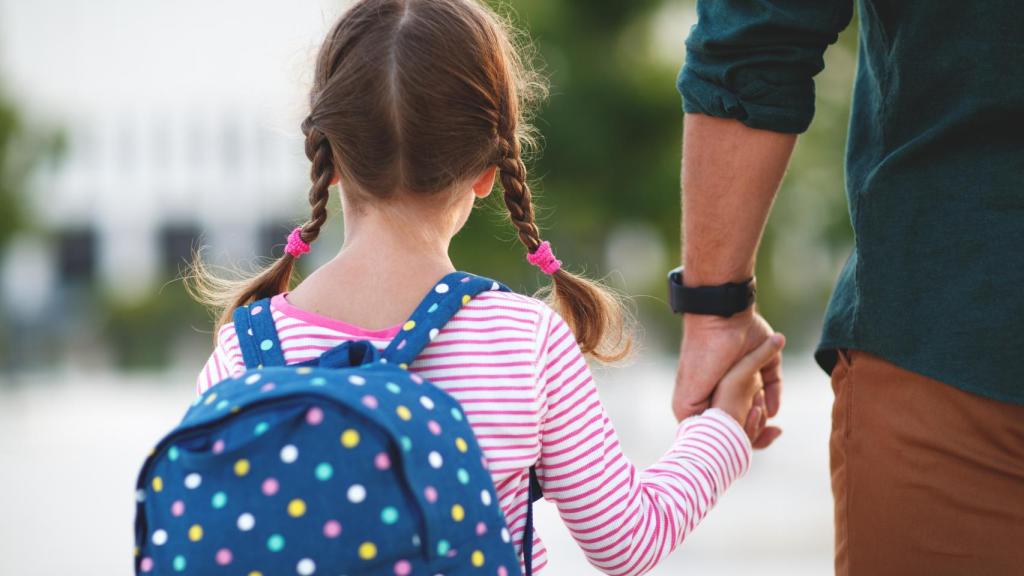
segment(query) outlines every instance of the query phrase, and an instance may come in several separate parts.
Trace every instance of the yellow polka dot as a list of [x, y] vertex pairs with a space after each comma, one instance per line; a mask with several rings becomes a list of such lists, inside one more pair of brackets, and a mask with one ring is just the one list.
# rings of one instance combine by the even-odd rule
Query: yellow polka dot
[[204, 404], [208, 405], [215, 401], [217, 397], [217, 393], [212, 393], [205, 399]]
[[238, 406], [234, 406], [230, 409], [230, 413], [236, 413], [240, 411], [240, 407]]
[[201, 540], [203, 536], [203, 530], [200, 524], [194, 524], [189, 528], [188, 532], [188, 536], [189, 540], [193, 542], [197, 542]]
[[396, 413], [401, 419], [405, 421], [409, 421], [412, 416], [410, 411], [405, 405], [401, 405], [396, 408]]
[[234, 472], [237, 476], [242, 477], [248, 474], [250, 470], [250, 462], [246, 459], [240, 459], [234, 463]]
[[263, 573], [259, 571], [252, 571], [247, 575], [250, 576], [263, 576]]
[[481, 551], [477, 550], [472, 553], [471, 557], [471, 561], [474, 567], [478, 568], [483, 566], [485, 559], [484, 555]]
[[354, 429], [347, 429], [341, 434], [340, 441], [343, 446], [347, 448], [354, 448], [360, 443], [360, 434]]
[[139, 556], [140, 554], [140, 550], [138, 546], [134, 547], [134, 554], [135, 556]]
[[455, 439], [455, 444], [458, 450], [462, 453], [466, 453], [468, 449], [468, 444], [463, 438], [459, 437]]
[[300, 517], [304, 515], [306, 511], [306, 506], [305, 502], [301, 499], [296, 498], [290, 501], [288, 505], [288, 514], [293, 517], [296, 518]]
[[416, 322], [412, 320], [408, 320], [403, 326], [403, 331], [409, 331], [416, 327]]
[[304, 375], [309, 374], [312, 372], [312, 368], [308, 367], [301, 367], [297, 369], [296, 368], [296, 373], [300, 375]]
[[358, 553], [361, 559], [366, 560], [371, 560], [375, 558], [377, 554], [377, 548], [375, 544], [371, 542], [364, 542], [359, 546]]
[[401, 369], [406, 370], [408, 369], [408, 364], [406, 363], [400, 363], [399, 366]]
[[155, 492], [161, 492], [163, 489], [163, 479], [159, 476], [155, 476], [152, 481], [152, 487]]
[[463, 507], [459, 504], [454, 504], [451, 509], [451, 513], [453, 520], [457, 522], [461, 522], [465, 517], [465, 511]]
[[464, 305], [468, 303], [471, 299], [471, 296], [467, 294], [468, 295], [464, 295], [462, 299], [462, 304]]

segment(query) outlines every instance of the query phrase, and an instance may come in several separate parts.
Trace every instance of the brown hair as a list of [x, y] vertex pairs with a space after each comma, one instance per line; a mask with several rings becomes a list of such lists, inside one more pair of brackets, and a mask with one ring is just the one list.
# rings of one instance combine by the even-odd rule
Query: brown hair
[[[364, 0], [356, 2], [331, 29], [318, 54], [310, 97], [310, 114], [302, 124], [306, 154], [311, 162], [310, 219], [302, 226], [301, 239], [312, 244], [326, 220], [330, 185], [336, 174], [350, 199], [374, 201], [402, 194], [434, 195], [448, 190], [496, 164], [509, 216], [527, 250], [532, 254], [541, 243], [522, 155], [524, 146], [532, 143], [525, 113], [547, 93], [543, 82], [529, 70], [510, 37], [510, 29], [496, 14], [472, 0]], [[628, 317], [617, 298], [598, 284], [562, 270], [554, 273], [549, 301], [570, 325], [582, 350], [603, 362], [620, 359], [629, 353], [632, 337], [628, 328]], [[286, 254], [250, 279], [231, 282], [215, 276], [195, 257], [189, 284], [198, 300], [222, 310], [218, 326], [228, 322], [233, 308], [289, 290], [295, 258]]]

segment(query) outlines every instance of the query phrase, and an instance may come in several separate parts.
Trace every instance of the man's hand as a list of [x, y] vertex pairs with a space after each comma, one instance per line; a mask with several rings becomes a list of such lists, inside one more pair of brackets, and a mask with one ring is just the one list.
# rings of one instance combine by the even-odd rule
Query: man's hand
[[[709, 408], [712, 394], [716, 385], [734, 364], [765, 341], [774, 332], [769, 325], [755, 310], [751, 309], [728, 318], [713, 316], [688, 314], [684, 316], [684, 334], [672, 405], [675, 416], [680, 420]], [[757, 420], [775, 416], [779, 410], [782, 386], [781, 355], [761, 369], [761, 376], [764, 383], [764, 395], [752, 406], [751, 415]], [[755, 426], [760, 432], [752, 441], [755, 448], [767, 448], [781, 433], [781, 429], [771, 426]]]

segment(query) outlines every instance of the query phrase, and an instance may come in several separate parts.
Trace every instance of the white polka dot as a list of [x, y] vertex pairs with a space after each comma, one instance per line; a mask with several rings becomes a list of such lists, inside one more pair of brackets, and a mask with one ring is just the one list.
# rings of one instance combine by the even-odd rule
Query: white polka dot
[[507, 528], [503, 527], [501, 531], [501, 537], [504, 543], [509, 543], [511, 538], [509, 532]]
[[500, 290], [500, 287], [498, 283], [497, 282], [493, 282], [491, 288], [491, 290], [498, 291], [496, 290]]
[[364, 377], [357, 375], [352, 375], [347, 379], [352, 385], [361, 386], [366, 384], [366, 380]]
[[436, 469], [441, 467], [443, 464], [443, 459], [440, 453], [436, 451], [432, 451], [428, 457], [429, 462], [432, 467]]
[[412, 545], [415, 547], [419, 547], [421, 543], [421, 540], [419, 535], [418, 534], [414, 534], [412, 538]]
[[253, 515], [249, 513], [243, 513], [238, 517], [237, 522], [237, 527], [242, 531], [247, 531], [252, 530], [255, 524], [255, 520]]
[[245, 379], [245, 384], [250, 385], [254, 384], [260, 380], [261, 376], [260, 374], [252, 374]]
[[313, 560], [308, 558], [304, 558], [298, 562], [297, 567], [297, 573], [301, 576], [309, 576], [314, 574], [316, 569], [315, 564]]
[[444, 294], [448, 292], [449, 290], [449, 286], [444, 283], [440, 283], [442, 284], [438, 284], [435, 288], [435, 292], [439, 293], [440, 294]]
[[429, 338], [431, 341], [435, 339], [439, 332], [439, 330], [435, 328], [429, 331]]
[[145, 501], [145, 491], [141, 489], [138, 489], [136, 493], [136, 498], [137, 502], [141, 503]]
[[280, 457], [283, 463], [292, 463], [296, 461], [298, 457], [298, 450], [296, 446], [289, 444], [281, 449], [280, 453]]
[[184, 484], [187, 489], [194, 489], [198, 488], [201, 484], [202, 480], [201, 476], [197, 473], [191, 473], [186, 476], [184, 480]]
[[491, 504], [492, 500], [491, 494], [488, 490], [484, 489], [481, 493], [481, 501], [485, 506], [489, 506]]
[[366, 496], [366, 489], [362, 485], [358, 484], [354, 484], [348, 489], [347, 493], [347, 497], [350, 502], [355, 503], [360, 503], [365, 500]]
[[421, 396], [420, 402], [423, 407], [428, 410], [432, 410], [435, 406], [433, 400], [426, 396]]
[[167, 542], [168, 536], [167, 532], [163, 529], [159, 529], [154, 532], [152, 536], [152, 541], [154, 545], [158, 546], [162, 546]]

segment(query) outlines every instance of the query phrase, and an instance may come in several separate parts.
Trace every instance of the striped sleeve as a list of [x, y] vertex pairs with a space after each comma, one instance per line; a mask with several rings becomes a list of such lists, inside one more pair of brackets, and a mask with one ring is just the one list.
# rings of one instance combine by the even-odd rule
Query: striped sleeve
[[197, 394], [201, 394], [218, 382], [237, 375], [245, 371], [244, 361], [242, 357], [237, 336], [233, 324], [229, 322], [221, 327], [218, 333], [217, 344], [197, 379], [196, 388]]
[[541, 456], [538, 471], [545, 497], [557, 506], [561, 518], [593, 566], [609, 575], [633, 575], [646, 573], [673, 550], [706, 515], [729, 485], [749, 468], [751, 446], [741, 427], [726, 413], [713, 409], [681, 423], [671, 448], [656, 464], [639, 471], [622, 453], [618, 438], [598, 395], [590, 370], [565, 322], [552, 311], [541, 352], [541, 382], [546, 392], [546, 414], [541, 424]]

